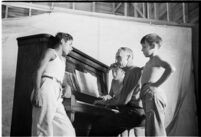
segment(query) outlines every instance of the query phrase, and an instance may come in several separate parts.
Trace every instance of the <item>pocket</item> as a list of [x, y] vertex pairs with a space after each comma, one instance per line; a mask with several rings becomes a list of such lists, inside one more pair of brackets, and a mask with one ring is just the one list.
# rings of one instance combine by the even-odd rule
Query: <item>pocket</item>
[[161, 112], [165, 112], [166, 104], [160, 97], [159, 99], [156, 95], [155, 99], [155, 103], [158, 110], [159, 109]]
[[159, 100], [160, 103], [165, 110], [166, 107], [166, 105], [165, 101], [164, 101], [160, 99]]

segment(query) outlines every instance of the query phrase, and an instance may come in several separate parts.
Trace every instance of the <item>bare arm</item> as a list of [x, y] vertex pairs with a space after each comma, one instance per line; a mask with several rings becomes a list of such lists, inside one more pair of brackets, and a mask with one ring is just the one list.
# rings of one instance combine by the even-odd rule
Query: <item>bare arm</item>
[[151, 83], [150, 85], [155, 87], [159, 87], [161, 85], [167, 80], [171, 73], [175, 71], [175, 70], [168, 62], [161, 60], [158, 56], [157, 58], [157, 62], [159, 66], [164, 68], [165, 70], [161, 77], [154, 83]]

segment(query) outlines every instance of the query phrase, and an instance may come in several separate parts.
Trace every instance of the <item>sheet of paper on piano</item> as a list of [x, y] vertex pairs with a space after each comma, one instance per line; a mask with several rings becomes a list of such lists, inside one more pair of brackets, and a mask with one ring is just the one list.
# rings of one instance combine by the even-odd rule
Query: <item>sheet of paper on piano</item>
[[100, 83], [98, 81], [97, 77], [88, 72], [83, 72], [76, 70], [74, 71], [76, 71], [76, 75], [79, 87], [80, 87], [80, 91], [83, 93], [96, 97], [100, 97]]

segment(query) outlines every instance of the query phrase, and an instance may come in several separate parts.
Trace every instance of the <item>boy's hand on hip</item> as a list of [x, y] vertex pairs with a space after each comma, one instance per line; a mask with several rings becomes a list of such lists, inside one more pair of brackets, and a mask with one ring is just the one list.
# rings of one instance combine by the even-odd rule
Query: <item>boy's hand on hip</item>
[[35, 89], [37, 90], [34, 90], [32, 94], [33, 94], [31, 98], [32, 98], [31, 101], [32, 105], [36, 107], [42, 107], [43, 103], [43, 101], [40, 89]]
[[142, 91], [143, 95], [142, 96], [146, 95], [147, 93], [152, 94], [154, 94], [155, 90], [156, 87], [152, 86], [152, 83], [147, 83], [143, 86]]

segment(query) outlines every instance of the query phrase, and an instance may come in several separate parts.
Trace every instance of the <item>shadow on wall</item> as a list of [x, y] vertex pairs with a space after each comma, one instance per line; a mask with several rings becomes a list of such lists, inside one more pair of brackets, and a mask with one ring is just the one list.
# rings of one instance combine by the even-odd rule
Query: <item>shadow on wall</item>
[[17, 60], [17, 55], [18, 47], [15, 45], [17, 45], [17, 41], [14, 38], [16, 37], [8, 39], [3, 39], [2, 48], [2, 55], [3, 53], [2, 60], [2, 136], [10, 136], [10, 132], [12, 115], [12, 111], [14, 92], [15, 77]]
[[14, 95], [14, 77], [9, 77], [11, 78], [2, 78], [2, 86], [3, 84], [2, 89], [2, 136], [6, 136], [10, 135], [11, 122], [12, 116], [13, 97]]

